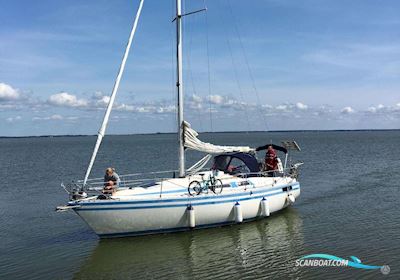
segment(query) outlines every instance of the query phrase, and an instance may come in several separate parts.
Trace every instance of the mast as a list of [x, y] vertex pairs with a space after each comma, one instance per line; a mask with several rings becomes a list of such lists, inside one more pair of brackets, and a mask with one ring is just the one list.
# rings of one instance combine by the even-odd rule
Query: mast
[[182, 63], [182, 13], [181, 0], [176, 0], [176, 31], [177, 35], [176, 38], [177, 46], [176, 50], [177, 54], [177, 84], [176, 82], [178, 96], [177, 101], [177, 106], [178, 110], [177, 111], [178, 127], [179, 149], [179, 177], [185, 177], [185, 159], [184, 148], [183, 113], [183, 86]]
[[141, 12], [143, 6], [144, 0], [140, 0], [140, 2], [132, 28], [130, 35], [120, 67], [118, 73], [114, 86], [105, 114], [102, 125], [99, 130], [97, 139], [93, 153], [91, 157], [89, 165], [85, 175], [83, 185], [85, 185], [90, 174], [99, 148], [105, 133], [107, 126], [109, 118], [114, 102], [118, 89], [124, 70], [125, 66], [129, 53], [132, 42], [134, 37], [138, 22]]

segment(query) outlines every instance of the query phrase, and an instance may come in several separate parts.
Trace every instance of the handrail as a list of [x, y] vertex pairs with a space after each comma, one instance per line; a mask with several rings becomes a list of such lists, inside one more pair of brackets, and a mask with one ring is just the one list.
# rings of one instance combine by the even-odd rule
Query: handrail
[[[121, 181], [118, 187], [119, 190], [131, 189], [133, 188], [140, 187], [144, 188], [158, 185], [160, 188], [160, 198], [163, 193], [163, 183], [167, 181], [170, 184], [186, 189], [187, 187], [177, 183], [170, 177], [156, 176], [148, 178], [137, 178], [137, 176], [144, 175], [157, 175], [177, 170], [169, 170], [167, 171], [159, 171], [143, 173], [137, 173], [121, 175]], [[227, 179], [238, 178], [245, 179], [257, 177], [267, 177], [272, 172], [278, 176], [270, 178], [297, 178], [298, 173], [296, 171], [302, 163], [299, 163], [287, 168], [283, 168], [283, 170], [273, 170], [253, 172], [233, 174], [225, 173], [216, 176], [222, 180]], [[75, 193], [83, 192], [92, 193], [92, 195], [98, 194], [102, 194], [102, 190], [104, 189], [104, 178], [94, 178], [84, 185], [82, 180], [70, 183], [66, 187], [62, 184], [63, 188], [70, 194], [70, 197], [74, 197]], [[210, 169], [205, 168], [195, 174], [189, 175], [189, 181], [197, 179], [196, 176], [201, 176], [200, 173], [210, 171]], [[180, 177], [175, 179], [181, 179]]]
[[[120, 178], [121, 178], [120, 187], [128, 187], [139, 186], [148, 183], [152, 182], [159, 183], [163, 181], [172, 179], [174, 178], [168, 177], [164, 177], [160, 176], [141, 178], [134, 178], [141, 175], [149, 175], [153, 174], [153, 175], [171, 172], [177, 170], [169, 170], [167, 171], [160, 171], [144, 173], [137, 173], [121, 175]], [[285, 168], [282, 170], [273, 170], [254, 172], [249, 172], [233, 174], [223, 173], [229, 178], [232, 176], [245, 178], [249, 177], [262, 176], [266, 176], [272, 172], [281, 174], [286, 177], [293, 168]], [[103, 178], [94, 178], [89, 180], [91, 181], [87, 184], [89, 188], [99, 186], [103, 186], [104, 184]], [[189, 177], [199, 176], [200, 170], [198, 173], [190, 175]], [[78, 185], [82, 184], [82, 180], [75, 181]], [[205, 169], [201, 171], [205, 171], [209, 171], [209, 169]]]
[[[153, 172], [139, 173], [135, 173], [120, 175], [121, 179], [123, 177], [133, 176], [136, 176], [152, 174], [160, 174], [165, 173], [176, 172], [179, 170], [168, 170], [166, 171], [157, 171]], [[98, 180], [102, 180], [104, 178], [102, 177], [98, 177], [96, 178], [92, 178], [87, 180], [87, 182]], [[83, 183], [84, 180], [78, 180], [75, 182], [82, 183]]]
[[[167, 179], [172, 179], [170, 178], [161, 177], [159, 178], [142, 178], [127, 180], [123, 180], [124, 178], [131, 177], [137, 177], [142, 175], [146, 176], [147, 175], [157, 174], [170, 173], [175, 173], [179, 171], [175, 169], [175, 170], [158, 171], [150, 172], [136, 173], [126, 174], [120, 175], [121, 181], [128, 182], [143, 180]], [[234, 174], [229, 174], [234, 176], [239, 175], [246, 175], [252, 174], [250, 175], [263, 174], [267, 174], [271, 172], [275, 172], [286, 173], [285, 171], [289, 171], [293, 169], [293, 167], [297, 166], [293, 166], [291, 167], [287, 167], [282, 169], [281, 171], [277, 169], [276, 170], [272, 170], [255, 172], [250, 172]], [[98, 181], [102, 183], [103, 185], [103, 177], [98, 177], [96, 178], [92, 178], [87, 180], [87, 182], [94, 182]], [[203, 171], [211, 171], [209, 170], [211, 169], [205, 168], [198, 171], [194, 174], [189, 175], [189, 177], [194, 176], [199, 173]], [[77, 180], [74, 182], [79, 183], [83, 183], [83, 180]]]

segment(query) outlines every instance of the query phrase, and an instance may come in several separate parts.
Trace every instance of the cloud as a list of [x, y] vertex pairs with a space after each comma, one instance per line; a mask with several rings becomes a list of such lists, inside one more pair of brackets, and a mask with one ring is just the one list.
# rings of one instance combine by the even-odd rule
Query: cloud
[[272, 108], [274, 107], [268, 104], [264, 104], [260, 106], [262, 107], [261, 108], [268, 110], [274, 109]]
[[[313, 122], [324, 121], [332, 123], [345, 120], [344, 115], [351, 115], [355, 123], [362, 123], [363, 119], [368, 118], [368, 123], [386, 123], [400, 120], [400, 102], [396, 102], [390, 105], [386, 104], [372, 104], [368, 107], [353, 109], [354, 103], [342, 108], [329, 105], [308, 105], [303, 101], [272, 104], [252, 103], [248, 100], [242, 101], [231, 95], [214, 94], [206, 96], [192, 95], [185, 98], [186, 118], [190, 121], [208, 118], [210, 109], [215, 113], [212, 117], [230, 120], [230, 118], [239, 119], [244, 123], [246, 119], [251, 122], [254, 118], [258, 123], [262, 115], [273, 124], [275, 120], [295, 119], [306, 120]], [[7, 92], [7, 101], [0, 104], [0, 110], [23, 110], [27, 108], [35, 108], [30, 111], [33, 115], [26, 115], [4, 117], [6, 122], [11, 123], [21, 120], [21, 116], [25, 119], [32, 119], [33, 121], [56, 122], [61, 125], [70, 122], [75, 122], [82, 118], [89, 118], [94, 115], [90, 110], [104, 111], [111, 97], [100, 92], [96, 92], [91, 95], [76, 95], [66, 92], [61, 92], [51, 95], [43, 100], [32, 95], [25, 95], [8, 85], [2, 84], [2, 93]], [[116, 100], [113, 109], [121, 119], [134, 119], [139, 117], [143, 120], [160, 120], [169, 114], [175, 114], [176, 110], [175, 100], [171, 99], [156, 101], [139, 101], [133, 102]], [[62, 116], [72, 110], [80, 112], [75, 116]], [[65, 107], [61, 111], [54, 107]], [[60, 111], [62, 115], [57, 114]]]
[[165, 114], [172, 113], [176, 112], [176, 106], [174, 105], [164, 104], [160, 103], [148, 104], [142, 104], [132, 105], [121, 103], [123, 104], [117, 104], [113, 107], [116, 111], [125, 112], [143, 113], [152, 114]]
[[203, 100], [203, 98], [197, 95], [193, 94], [193, 95], [189, 97], [190, 100], [197, 103], [201, 103]]
[[300, 113], [308, 110], [309, 108], [310, 107], [302, 102], [298, 102], [294, 104], [292, 103], [290, 103], [280, 104], [274, 107], [269, 105], [262, 105], [262, 108], [267, 109], [268, 112], [271, 113], [277, 114], [292, 113], [296, 113], [294, 112]]
[[74, 95], [70, 94], [66, 92], [62, 92], [60, 93], [54, 94], [49, 97], [48, 102], [49, 104], [57, 106], [68, 107], [86, 107], [89, 105], [88, 104], [87, 100], [83, 99], [79, 99]]
[[[108, 95], [106, 95], [99, 91], [96, 91], [91, 97], [88, 106], [89, 107], [93, 109], [105, 108], [108, 104], [110, 100], [110, 96]], [[113, 104], [115, 104], [114, 106], [117, 104], [115, 103]]]
[[0, 83], [0, 101], [11, 101], [19, 99], [21, 95], [20, 94], [18, 90], [9, 85], [4, 83]]
[[172, 105], [167, 105], [169, 106], [162, 106], [157, 108], [157, 113], [161, 114], [164, 113], [174, 113], [176, 111], [176, 107]]
[[[101, 92], [97, 92], [92, 95], [89, 99], [79, 98], [75, 95], [64, 92], [59, 93], [51, 95], [47, 100], [47, 104], [55, 106], [59, 106], [83, 110], [104, 110], [110, 101], [110, 97], [107, 95], [105, 95]], [[114, 102], [113, 109], [120, 112], [145, 113], [152, 114], [164, 114], [168, 113], [175, 112], [175, 106], [167, 103], [164, 101], [159, 102], [143, 103], [132, 104], [128, 104], [124, 103]]]
[[191, 109], [192, 110], [197, 110], [197, 111], [202, 109], [203, 107], [203, 103], [204, 101], [202, 97], [194, 94], [190, 96], [186, 99], [186, 104], [187, 108]]
[[41, 107], [45, 107], [46, 105], [30, 91], [24, 91], [17, 89], [10, 85], [5, 83], [0, 83], [0, 111], [6, 111], [4, 110], [12, 111], [30, 109], [28, 110], [34, 111]]
[[122, 103], [123, 104], [121, 104], [114, 106], [117, 111], [135, 112], [133, 111], [135, 111], [135, 107], [132, 105], [130, 105]]
[[246, 102], [240, 101], [235, 98], [231, 96], [225, 95], [210, 95], [202, 97], [195, 95], [191, 95], [193, 96], [189, 96], [186, 102], [186, 106], [194, 110], [201, 111], [205, 111], [209, 112], [210, 110], [217, 111], [217, 108], [225, 109], [240, 110], [254, 109], [257, 105]]
[[51, 118], [49, 119], [54, 120], [61, 120], [64, 118], [62, 116], [58, 114], [55, 114], [49, 117]]
[[366, 110], [371, 113], [376, 113], [384, 111], [387, 108], [382, 104], [380, 104], [376, 106], [371, 106]]
[[310, 109], [309, 106], [302, 102], [292, 103], [288, 103], [280, 104], [273, 106], [269, 104], [259, 104], [237, 100], [236, 98], [228, 95], [212, 95], [201, 97], [196, 95], [192, 95], [187, 98], [186, 105], [191, 109], [196, 110], [200, 112], [209, 112], [210, 106], [212, 104], [212, 110], [218, 112], [228, 112], [233, 113], [241, 111], [253, 114], [251, 115], [258, 114], [253, 112], [257, 110], [262, 114], [273, 115], [297, 113], [301, 115], [306, 114], [306, 111]]
[[301, 102], [297, 102], [295, 105], [297, 109], [302, 110], [307, 110], [308, 108], [309, 107]]
[[367, 112], [372, 113], [376, 113], [377, 112], [377, 108], [373, 106], [369, 107], [367, 110]]
[[15, 116], [17, 117], [12, 117], [6, 118], [6, 121], [10, 123], [21, 120], [23, 118], [20, 116]]
[[369, 115], [384, 115], [389, 117], [390, 116], [395, 116], [400, 114], [400, 103], [398, 103], [392, 106], [386, 106], [382, 104], [379, 104], [375, 106], [372, 106], [368, 107], [366, 111], [363, 112]]
[[111, 98], [108, 96], [104, 96], [99, 100], [97, 101], [97, 105], [102, 106], [107, 106], [110, 101]]
[[288, 107], [288, 105], [279, 105], [275, 107], [276, 110], [281, 111], [287, 111]]
[[341, 110], [341, 114], [351, 114], [355, 113], [355, 111], [352, 107], [348, 106], [346, 107], [345, 107]]
[[46, 117], [33, 117], [32, 120], [35, 121], [43, 121], [52, 120], [56, 121], [63, 120], [64, 118], [64, 117], [58, 114], [56, 114]]
[[218, 105], [218, 104], [222, 104], [226, 99], [223, 96], [219, 95], [211, 95], [207, 96], [207, 99], [210, 103]]

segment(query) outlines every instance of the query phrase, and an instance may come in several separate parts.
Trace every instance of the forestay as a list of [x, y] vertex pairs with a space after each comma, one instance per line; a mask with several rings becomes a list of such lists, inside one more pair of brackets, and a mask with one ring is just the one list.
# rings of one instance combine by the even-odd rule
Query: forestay
[[113, 107], [114, 102], [119, 86], [124, 70], [131, 46], [136, 30], [138, 22], [143, 6], [144, 0], [141, 0], [135, 18], [124, 54], [118, 73], [107, 107], [103, 121], [99, 131], [97, 139], [92, 156], [91, 157], [85, 176], [83, 185], [85, 185], [91, 172], [98, 150], [100, 146], [106, 130], [110, 114]]
[[210, 154], [216, 154], [232, 152], [241, 152], [248, 153], [256, 150], [247, 146], [224, 146], [216, 145], [209, 143], [203, 142], [197, 138], [198, 134], [195, 130], [193, 130], [188, 122], [184, 121], [183, 123], [184, 137], [184, 147], [187, 148], [203, 152]]

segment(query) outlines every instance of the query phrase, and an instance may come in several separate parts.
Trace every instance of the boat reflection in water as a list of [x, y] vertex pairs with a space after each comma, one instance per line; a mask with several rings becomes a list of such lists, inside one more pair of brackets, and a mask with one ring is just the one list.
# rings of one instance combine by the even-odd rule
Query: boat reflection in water
[[106, 240], [101, 240], [94, 252], [75, 275], [75, 279], [114, 279], [118, 278], [129, 279], [169, 278], [173, 279], [202, 278], [209, 277], [222, 279], [255, 278], [263, 278], [280, 273], [280, 277], [289, 276], [299, 276], [299, 271], [294, 265], [295, 261], [303, 251], [304, 244], [302, 230], [302, 221], [296, 210], [292, 208], [287, 208], [278, 215], [274, 215], [266, 219], [239, 225], [170, 234]]

